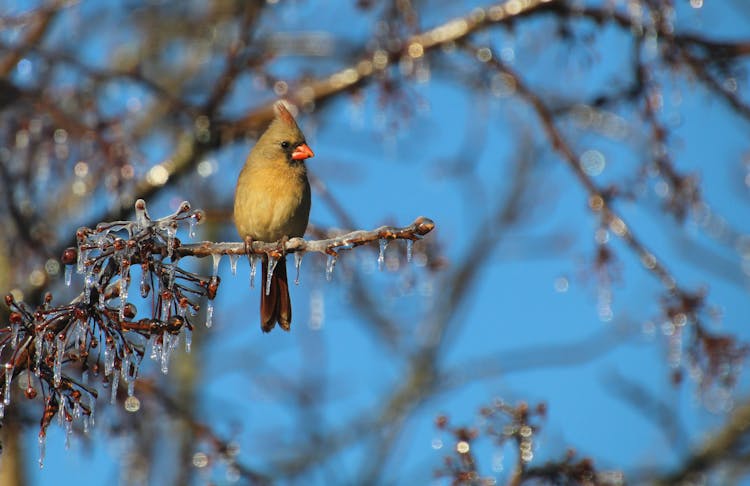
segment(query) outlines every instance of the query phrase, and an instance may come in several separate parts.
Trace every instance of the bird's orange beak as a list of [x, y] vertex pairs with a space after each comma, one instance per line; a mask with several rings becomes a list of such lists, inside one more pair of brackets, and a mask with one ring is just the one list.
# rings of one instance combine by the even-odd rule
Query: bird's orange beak
[[313, 151], [309, 147], [306, 143], [304, 143], [296, 147], [296, 148], [292, 154], [292, 159], [297, 160], [302, 160], [313, 157], [314, 155]]

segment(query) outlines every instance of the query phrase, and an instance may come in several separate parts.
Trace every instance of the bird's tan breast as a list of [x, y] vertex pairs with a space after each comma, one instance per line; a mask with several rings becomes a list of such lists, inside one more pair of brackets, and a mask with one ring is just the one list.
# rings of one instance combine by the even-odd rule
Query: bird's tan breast
[[292, 165], [284, 163], [264, 166], [245, 165], [240, 173], [235, 194], [234, 219], [241, 238], [249, 236], [256, 240], [270, 242], [279, 240], [284, 236], [292, 237], [303, 236], [308, 223], [310, 207], [310, 189], [304, 165]]

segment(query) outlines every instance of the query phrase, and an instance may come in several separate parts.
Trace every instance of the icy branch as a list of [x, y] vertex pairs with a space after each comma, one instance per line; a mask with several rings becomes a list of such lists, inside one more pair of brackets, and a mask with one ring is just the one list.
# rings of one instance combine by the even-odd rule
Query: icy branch
[[277, 256], [282, 252], [286, 253], [305, 252], [317, 252], [329, 254], [335, 254], [336, 250], [349, 249], [376, 241], [402, 239], [409, 241], [419, 240], [435, 228], [434, 222], [427, 217], [418, 217], [412, 224], [404, 227], [382, 226], [369, 231], [363, 230], [357, 230], [331, 238], [319, 240], [307, 240], [300, 238], [293, 238], [283, 242], [269, 242], [253, 241], [250, 245], [240, 242], [225, 242], [221, 243], [205, 242], [183, 245], [175, 250], [175, 256], [180, 257], [190, 256], [203, 257], [216, 254], [241, 255], [249, 253]]

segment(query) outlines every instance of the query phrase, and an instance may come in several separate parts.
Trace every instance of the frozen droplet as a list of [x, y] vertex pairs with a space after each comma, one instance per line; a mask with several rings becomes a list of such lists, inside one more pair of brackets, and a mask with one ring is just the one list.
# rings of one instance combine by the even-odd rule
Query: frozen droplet
[[303, 258], [303, 253], [302, 251], [298, 251], [294, 253], [294, 259], [296, 274], [295, 279], [294, 281], [295, 285], [299, 285], [300, 279], [300, 271]]
[[113, 370], [116, 356], [116, 351], [114, 348], [114, 344], [109, 344], [109, 343], [105, 345], [104, 354], [104, 366], [105, 376], [109, 377]]
[[69, 287], [71, 284], [72, 279], [73, 269], [72, 265], [67, 265], [65, 266], [64, 277], [64, 281], [65, 285]]
[[230, 268], [232, 275], [236, 275], [237, 268], [237, 264], [239, 257], [239, 255], [235, 254], [229, 254]]
[[46, 434], [44, 431], [40, 431], [38, 438], [39, 448], [39, 466], [41, 470], [44, 465], [45, 454], [46, 444]]
[[206, 327], [208, 328], [212, 327], [212, 323], [214, 311], [214, 306], [213, 301], [209, 300], [207, 303], [206, 310]]
[[248, 256], [250, 263], [250, 289], [254, 288], [254, 280], [257, 270], [257, 264], [258, 258], [253, 254], [252, 254]]
[[406, 254], [407, 262], [411, 262], [412, 261], [413, 251], [413, 247], [414, 241], [409, 239], [406, 244]]
[[222, 255], [220, 254], [214, 253], [216, 254], [212, 254], [213, 261], [213, 265], [212, 276], [215, 277], [218, 275], [218, 270]]
[[327, 259], [326, 266], [326, 278], [327, 282], [332, 280], [333, 270], [335, 266], [337, 258], [337, 257], [338, 256], [329, 254]]
[[388, 240], [384, 239], [379, 239], [379, 252], [377, 261], [378, 265], [378, 270], [381, 271], [383, 270], [385, 253], [388, 245]]
[[119, 387], [119, 373], [113, 373], [111, 380], [111, 394], [110, 401], [111, 405], [116, 403], [118, 387]]
[[124, 311], [128, 296], [128, 284], [124, 280], [120, 280], [120, 303], [118, 311], [118, 316], [120, 321], [123, 321], [125, 317], [124, 315]]
[[269, 255], [268, 258], [268, 270], [266, 278], [265, 287], [265, 295], [270, 295], [270, 290], [272, 278], [275, 268], [279, 260]]

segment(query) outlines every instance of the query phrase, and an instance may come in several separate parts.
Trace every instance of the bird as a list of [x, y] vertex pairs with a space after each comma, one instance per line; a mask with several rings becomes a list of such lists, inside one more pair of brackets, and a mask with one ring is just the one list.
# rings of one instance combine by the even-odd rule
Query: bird
[[[284, 241], [289, 238], [303, 236], [308, 224], [311, 205], [311, 193], [305, 160], [314, 156], [293, 116], [282, 101], [274, 103], [274, 119], [252, 148], [239, 175], [235, 191], [234, 210], [234, 220], [237, 231], [246, 244], [256, 241], [271, 242]], [[269, 268], [269, 255], [262, 255], [260, 311], [261, 326], [262, 332], [270, 332], [278, 322], [280, 328], [288, 332], [291, 328], [292, 310], [288, 286], [285, 255], [280, 257], [271, 271], [270, 285], [266, 286]]]

